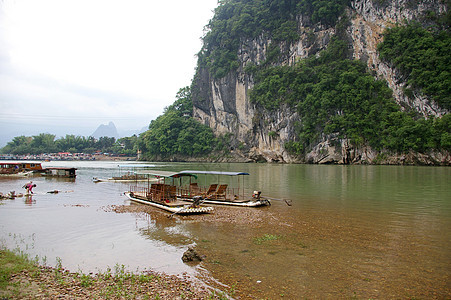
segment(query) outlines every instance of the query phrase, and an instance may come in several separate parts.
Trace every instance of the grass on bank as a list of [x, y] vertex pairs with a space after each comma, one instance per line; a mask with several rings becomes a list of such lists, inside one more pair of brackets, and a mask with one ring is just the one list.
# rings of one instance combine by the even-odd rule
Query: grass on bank
[[29, 287], [22, 286], [18, 283], [14, 283], [11, 281], [14, 274], [18, 274], [27, 269], [31, 273], [35, 273], [38, 269], [35, 263], [30, 260], [26, 255], [22, 254], [17, 254], [12, 251], [8, 250], [0, 249], [0, 298], [4, 298], [8, 299], [9, 297], [18, 298], [24, 296], [22, 291], [24, 291]]
[[0, 299], [20, 299], [24, 298], [37, 299], [43, 299], [55, 297], [68, 296], [75, 299], [89, 298], [118, 299], [212, 299], [229, 299], [225, 293], [217, 291], [211, 291], [203, 287], [196, 287], [191, 283], [174, 276], [161, 275], [150, 271], [136, 274], [125, 270], [125, 265], [116, 265], [113, 270], [109, 268], [105, 273], [85, 274], [81, 272], [72, 273], [62, 268], [61, 259], [57, 260], [57, 266], [54, 268], [38, 265], [38, 261], [30, 259], [25, 253], [0, 248]]

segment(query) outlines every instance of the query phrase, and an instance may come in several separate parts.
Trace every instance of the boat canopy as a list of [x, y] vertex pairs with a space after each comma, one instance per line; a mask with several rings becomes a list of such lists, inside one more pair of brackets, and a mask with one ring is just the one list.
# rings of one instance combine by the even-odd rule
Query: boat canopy
[[141, 175], [145, 175], [158, 177], [173, 178], [178, 178], [184, 176], [191, 176], [197, 178], [197, 176], [193, 174], [187, 172], [181, 173], [183, 172], [162, 171], [156, 170], [147, 170], [149, 171], [144, 170], [143, 171], [139, 171], [135, 172], [136, 174]]
[[216, 175], [223, 175], [232, 176], [245, 175], [249, 175], [249, 173], [243, 172], [235, 172], [217, 171], [208, 171], [190, 170], [185, 170], [178, 173], [183, 174], [197, 174]]

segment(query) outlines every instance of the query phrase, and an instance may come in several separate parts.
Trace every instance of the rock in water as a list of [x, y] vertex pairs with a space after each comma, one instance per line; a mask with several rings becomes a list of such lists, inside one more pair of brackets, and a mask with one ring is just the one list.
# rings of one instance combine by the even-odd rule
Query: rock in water
[[205, 259], [205, 256], [201, 255], [199, 255], [193, 247], [189, 247], [184, 253], [182, 257], [182, 261], [185, 262], [199, 262]]

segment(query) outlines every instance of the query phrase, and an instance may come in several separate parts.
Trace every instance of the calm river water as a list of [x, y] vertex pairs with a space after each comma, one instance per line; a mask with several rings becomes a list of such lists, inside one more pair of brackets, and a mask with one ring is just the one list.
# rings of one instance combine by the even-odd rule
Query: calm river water
[[[33, 177], [36, 195], [29, 199], [4, 200], [0, 206], [0, 245], [24, 251], [47, 265], [54, 265], [58, 262], [71, 271], [96, 272], [123, 265], [132, 271], [150, 269], [171, 274], [185, 273], [220, 287], [231, 295], [243, 298], [403, 298], [451, 298], [451, 168], [441, 167], [284, 165], [280, 164], [205, 164], [183, 163], [145, 163], [155, 169], [180, 171], [184, 169], [238, 171], [251, 173], [243, 181], [249, 192], [260, 190], [268, 197], [293, 200], [290, 207], [283, 201], [274, 200], [271, 207], [239, 209], [217, 207], [214, 216], [178, 217], [168, 219], [166, 213], [152, 209], [150, 213], [115, 213], [112, 206], [131, 205], [123, 194], [129, 185], [118, 183], [92, 183], [92, 177], [106, 178], [117, 174], [119, 162], [44, 162], [43, 167], [65, 166], [78, 168], [76, 180], [71, 181]], [[206, 255], [206, 260], [197, 266], [186, 265], [181, 260], [182, 253], [191, 245], [195, 245], [200, 253]], [[0, 179], [0, 192], [23, 192], [22, 186], [27, 180]], [[46, 194], [53, 190], [64, 191], [57, 194]]]

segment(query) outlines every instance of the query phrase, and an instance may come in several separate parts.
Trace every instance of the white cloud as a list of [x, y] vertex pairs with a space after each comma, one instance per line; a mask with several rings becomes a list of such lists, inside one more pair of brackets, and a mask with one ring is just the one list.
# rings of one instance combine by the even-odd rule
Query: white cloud
[[[189, 85], [193, 76], [196, 62], [195, 54], [200, 50], [203, 28], [211, 17], [217, 4], [217, 0], [175, 1], [163, 1], [131, 0], [125, 1], [103, 0], [5, 0], [0, 3], [0, 106], [0, 121], [14, 118], [16, 123], [20, 115], [36, 128], [42, 127], [43, 132], [50, 131], [52, 126], [62, 127], [73, 120], [93, 126], [93, 130], [101, 123], [114, 122], [118, 128], [127, 129], [140, 128], [162, 113], [164, 107], [172, 103], [179, 88]], [[27, 119], [31, 114], [37, 117]], [[39, 123], [49, 125], [40, 127]]]

